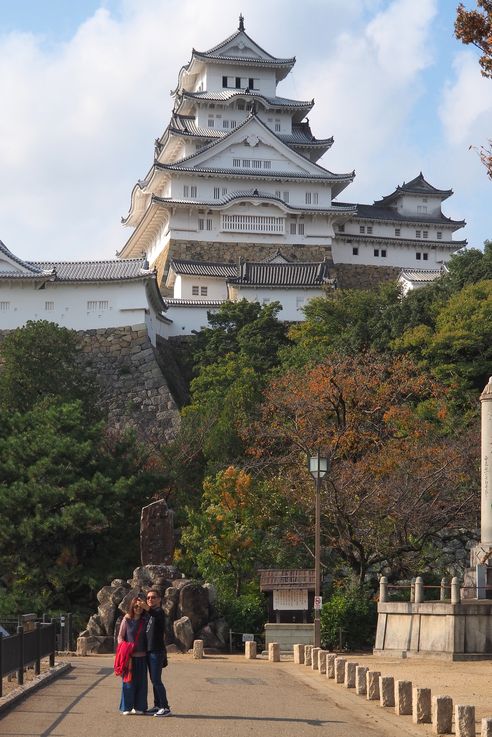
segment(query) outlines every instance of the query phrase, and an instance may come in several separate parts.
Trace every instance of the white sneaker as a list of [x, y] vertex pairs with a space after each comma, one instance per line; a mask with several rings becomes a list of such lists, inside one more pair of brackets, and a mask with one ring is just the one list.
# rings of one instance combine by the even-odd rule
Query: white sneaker
[[161, 708], [153, 715], [156, 717], [161, 717], [170, 716], [172, 713], [170, 709], [171, 708]]
[[133, 709], [131, 713], [135, 715], [143, 715], [144, 712], [139, 710]]
[[123, 710], [122, 715], [129, 715], [133, 712], [129, 711], [124, 711]]

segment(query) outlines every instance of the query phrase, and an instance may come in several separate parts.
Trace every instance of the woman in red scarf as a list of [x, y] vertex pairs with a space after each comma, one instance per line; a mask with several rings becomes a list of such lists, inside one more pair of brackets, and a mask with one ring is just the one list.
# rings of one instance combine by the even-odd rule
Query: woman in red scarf
[[[146, 617], [142, 601], [136, 596], [132, 601], [128, 612], [122, 620], [118, 637], [118, 653], [120, 657], [122, 677], [122, 692], [120, 706], [120, 710], [124, 715], [135, 714], [144, 714], [147, 709], [147, 676], [146, 653]], [[124, 647], [120, 643], [128, 643], [129, 647]]]

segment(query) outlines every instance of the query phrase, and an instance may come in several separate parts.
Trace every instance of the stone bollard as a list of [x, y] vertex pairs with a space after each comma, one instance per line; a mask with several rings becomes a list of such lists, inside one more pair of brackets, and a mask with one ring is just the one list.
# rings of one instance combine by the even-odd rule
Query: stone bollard
[[386, 602], [388, 598], [388, 580], [386, 576], [382, 576], [380, 579], [379, 590], [379, 602], [382, 603]]
[[455, 705], [455, 733], [456, 737], [475, 737], [476, 733], [475, 728], [475, 707], [470, 705]]
[[424, 596], [423, 581], [422, 577], [418, 576], [415, 580], [415, 586], [414, 590], [415, 594], [414, 603], [422, 603]]
[[296, 664], [304, 664], [304, 652], [305, 648], [304, 644], [294, 644], [293, 648], [294, 662]]
[[367, 667], [358, 665], [356, 668], [356, 684], [355, 686], [357, 695], [366, 695], [367, 691], [366, 676], [368, 669]]
[[344, 684], [346, 688], [355, 688], [356, 682], [356, 669], [359, 663], [349, 661], [345, 663], [345, 671]]
[[314, 670], [318, 670], [318, 654], [320, 650], [321, 649], [317, 647], [313, 647], [311, 653], [311, 668]]
[[334, 679], [335, 677], [335, 661], [337, 656], [333, 653], [328, 653], [326, 661], [326, 672], [327, 678]]
[[271, 662], [280, 662], [280, 647], [279, 643], [271, 642], [273, 643], [269, 643], [268, 650], [268, 660]]
[[395, 707], [395, 689], [394, 678], [391, 676], [380, 676], [379, 680], [380, 698], [380, 707]]
[[245, 655], [246, 659], [256, 659], [257, 655], [257, 643], [254, 641], [247, 641], [245, 644]]
[[304, 655], [304, 662], [305, 666], [310, 667], [312, 663], [312, 654], [313, 646], [311, 645], [307, 645], [305, 646]]
[[452, 698], [448, 696], [432, 696], [432, 731], [436, 734], [450, 734], [452, 731], [452, 721], [453, 705]]
[[483, 718], [481, 722], [481, 737], [492, 737], [492, 717], [488, 717], [490, 718]]
[[448, 597], [447, 596], [447, 590], [449, 587], [449, 585], [447, 577], [442, 577], [440, 587], [440, 599], [441, 601], [445, 601]]
[[203, 657], [203, 650], [204, 644], [203, 640], [198, 639], [193, 641], [193, 658], [196, 659], [202, 659]]
[[336, 657], [335, 660], [335, 679], [336, 683], [343, 684], [345, 677], [345, 665], [346, 661], [344, 658]]
[[412, 682], [404, 680], [396, 680], [394, 689], [395, 705], [395, 711], [397, 715], [412, 715]]
[[431, 689], [427, 688], [414, 687], [412, 693], [412, 721], [417, 724], [424, 723], [431, 723]]
[[326, 659], [328, 654], [326, 650], [320, 650], [318, 654], [318, 669], [320, 674], [326, 674]]
[[451, 604], [460, 604], [460, 585], [458, 577], [453, 577], [451, 583]]
[[77, 649], [76, 651], [78, 656], [87, 656], [87, 648], [88, 638], [84, 637], [79, 637], [77, 640]]
[[379, 671], [372, 671], [368, 670], [366, 674], [366, 689], [367, 693], [366, 696], [367, 700], [379, 700], [380, 698], [379, 679], [381, 675]]

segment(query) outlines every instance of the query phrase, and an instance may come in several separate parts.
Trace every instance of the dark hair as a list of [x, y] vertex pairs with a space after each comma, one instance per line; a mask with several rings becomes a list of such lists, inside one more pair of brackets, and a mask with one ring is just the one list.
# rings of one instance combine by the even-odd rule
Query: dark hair
[[162, 599], [162, 595], [159, 589], [155, 588], [151, 588], [147, 590], [146, 594], [153, 593], [157, 595], [160, 599]]
[[133, 597], [130, 604], [127, 614], [130, 619], [134, 619], [135, 618], [135, 614], [134, 610], [135, 604], [139, 601], [139, 597]]

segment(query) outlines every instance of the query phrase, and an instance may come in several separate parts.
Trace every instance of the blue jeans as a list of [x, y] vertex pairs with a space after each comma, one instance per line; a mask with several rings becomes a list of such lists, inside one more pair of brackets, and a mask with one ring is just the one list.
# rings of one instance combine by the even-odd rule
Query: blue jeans
[[162, 672], [164, 657], [163, 651], [147, 652], [147, 661], [148, 669], [153, 688], [154, 698], [154, 706], [160, 708], [169, 708], [166, 691], [162, 681]]
[[127, 683], [123, 682], [120, 706], [120, 711], [130, 711], [133, 709], [144, 712], [147, 710], [147, 669], [145, 656], [132, 658], [132, 681]]

